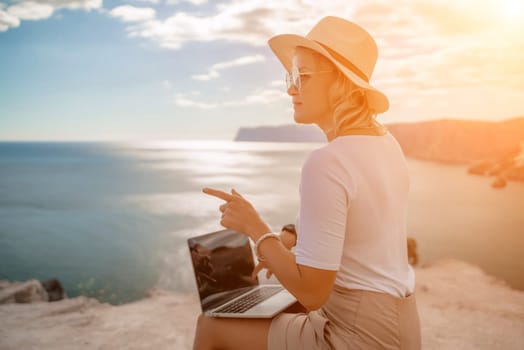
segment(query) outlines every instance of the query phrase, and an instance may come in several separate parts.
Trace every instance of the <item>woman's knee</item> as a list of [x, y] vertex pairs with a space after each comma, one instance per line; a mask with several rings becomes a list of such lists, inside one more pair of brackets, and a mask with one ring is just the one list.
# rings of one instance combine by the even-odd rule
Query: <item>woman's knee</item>
[[209, 333], [209, 330], [211, 330], [214, 328], [210, 326], [212, 324], [213, 320], [213, 318], [205, 315], [203, 314], [204, 313], [200, 314], [197, 320], [197, 332], [200, 332]]
[[193, 349], [211, 349], [213, 344], [213, 332], [212, 334], [213, 329], [212, 325], [213, 319], [203, 314], [200, 314], [197, 320], [196, 326], [195, 337], [193, 347]]
[[194, 349], [211, 349], [215, 348], [224, 349], [267, 349], [267, 338], [271, 320], [267, 319], [227, 319], [210, 317], [200, 314], [197, 320], [197, 328], [195, 338]]

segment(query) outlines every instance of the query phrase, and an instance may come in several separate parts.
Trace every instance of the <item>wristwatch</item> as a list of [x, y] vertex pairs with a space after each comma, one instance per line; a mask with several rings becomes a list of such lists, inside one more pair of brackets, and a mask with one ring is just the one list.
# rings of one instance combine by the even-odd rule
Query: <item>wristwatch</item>
[[284, 230], [293, 234], [296, 236], [297, 235], [296, 231], [295, 224], [285, 224], [281, 229], [281, 231], [285, 231]]
[[296, 229], [294, 224], [287, 224], [282, 227], [281, 232], [282, 243], [290, 250], [293, 252], [296, 245], [297, 240], [297, 236]]

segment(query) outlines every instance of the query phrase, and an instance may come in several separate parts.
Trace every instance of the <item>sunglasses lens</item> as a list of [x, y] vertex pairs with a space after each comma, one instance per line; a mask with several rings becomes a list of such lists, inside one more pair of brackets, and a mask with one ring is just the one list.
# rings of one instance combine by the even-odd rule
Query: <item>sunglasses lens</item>
[[298, 90], [300, 90], [300, 76], [298, 68], [295, 66], [293, 66], [292, 71], [292, 79], [293, 83]]
[[300, 76], [297, 68], [296, 67], [292, 67], [291, 74], [288, 72], [285, 79], [286, 83], [286, 88], [289, 89], [293, 86], [295, 86], [298, 90], [300, 87]]
[[289, 89], [291, 87], [292, 83], [292, 79], [289, 73], [286, 73], [285, 81], [286, 83], [286, 88]]
[[293, 86], [298, 90], [300, 90], [301, 81], [300, 74], [298, 68], [293, 66], [291, 71], [291, 75], [290, 73], [286, 73], [286, 78], [285, 78], [287, 90]]

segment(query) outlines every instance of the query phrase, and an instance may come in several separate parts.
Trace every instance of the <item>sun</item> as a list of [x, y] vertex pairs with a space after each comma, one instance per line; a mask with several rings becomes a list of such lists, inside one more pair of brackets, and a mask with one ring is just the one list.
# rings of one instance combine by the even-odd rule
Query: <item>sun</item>
[[503, 1], [499, 3], [501, 7], [501, 9], [503, 13], [506, 17], [515, 18], [523, 18], [524, 12], [524, 1], [522, 0], [503, 0]]

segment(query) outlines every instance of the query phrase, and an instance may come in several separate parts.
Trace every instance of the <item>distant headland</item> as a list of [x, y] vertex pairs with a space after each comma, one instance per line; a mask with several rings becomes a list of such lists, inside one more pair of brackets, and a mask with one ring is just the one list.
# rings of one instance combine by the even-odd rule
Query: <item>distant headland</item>
[[293, 124], [287, 125], [251, 127], [252, 128], [245, 127], [238, 130], [236, 135], [233, 141], [246, 141], [269, 142], [327, 142], [326, 138], [322, 131], [315, 125]]
[[[453, 164], [465, 164], [469, 166], [469, 173], [495, 177], [492, 187], [504, 187], [507, 180], [513, 180], [524, 181], [524, 116], [496, 122], [447, 119], [408, 123], [398, 123], [386, 124], [387, 129], [395, 136], [407, 157]], [[248, 128], [240, 128], [233, 141], [302, 142], [327, 142], [326, 138], [320, 129], [314, 125], [305, 125], [294, 124], [277, 126], [264, 126]]]

